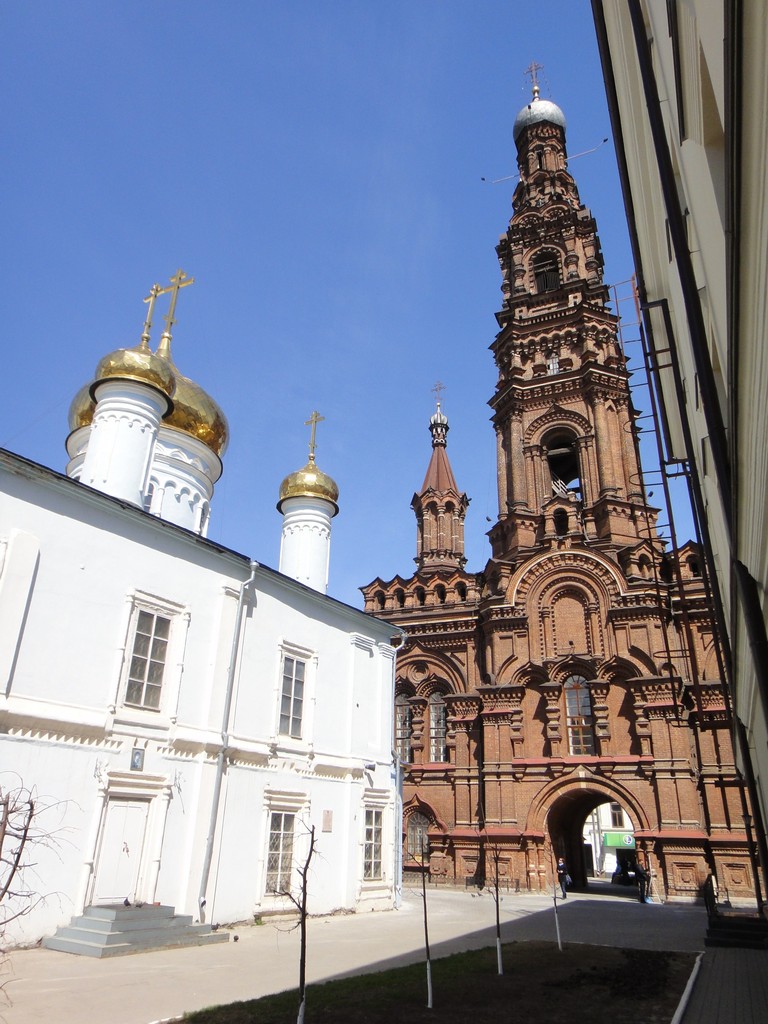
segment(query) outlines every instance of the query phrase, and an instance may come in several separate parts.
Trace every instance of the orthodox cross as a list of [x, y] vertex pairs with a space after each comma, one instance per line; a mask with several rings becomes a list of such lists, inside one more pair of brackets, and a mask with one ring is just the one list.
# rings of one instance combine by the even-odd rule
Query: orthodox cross
[[163, 292], [171, 292], [171, 298], [168, 312], [164, 319], [166, 323], [166, 334], [171, 335], [172, 327], [175, 322], [174, 315], [179, 292], [181, 288], [191, 285], [195, 279], [188, 277], [184, 271], [179, 269], [174, 277], [170, 278], [170, 283], [171, 287], [163, 290]]
[[436, 401], [438, 406], [440, 405], [440, 401], [442, 392], [447, 388], [439, 379], [431, 390], [436, 396]]
[[159, 284], [155, 283], [150, 290], [150, 293], [143, 301], [148, 304], [148, 309], [141, 338], [142, 346], [148, 346], [154, 312], [155, 303], [158, 296], [170, 290], [171, 289], [163, 289]]
[[320, 415], [317, 411], [313, 411], [309, 420], [305, 421], [305, 425], [311, 425], [311, 432], [309, 448], [309, 455], [310, 461], [314, 461], [315, 457], [316, 440], [316, 428], [318, 423], [325, 420], [325, 417]]
[[531, 79], [533, 94], [536, 98], [539, 94], [538, 72], [542, 70], [544, 66], [533, 60], [524, 73], [530, 75]]

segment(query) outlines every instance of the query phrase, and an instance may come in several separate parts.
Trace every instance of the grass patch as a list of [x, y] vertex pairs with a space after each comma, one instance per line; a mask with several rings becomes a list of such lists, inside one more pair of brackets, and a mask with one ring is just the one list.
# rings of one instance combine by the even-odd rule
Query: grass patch
[[[504, 976], [496, 975], [496, 948], [466, 952], [432, 962], [434, 1009], [427, 1010], [425, 968], [423, 963], [402, 968], [307, 986], [306, 1024], [391, 1024], [399, 1022], [454, 1024], [480, 1024], [530, 1020], [540, 1024], [614, 1024], [625, 1019], [635, 1024], [669, 1024], [694, 964], [695, 954], [619, 949], [612, 947], [566, 945], [562, 954], [554, 943], [529, 942], [504, 945]], [[298, 1005], [297, 992], [293, 991], [212, 1008], [187, 1014], [182, 1020], [199, 1024], [295, 1024]]]

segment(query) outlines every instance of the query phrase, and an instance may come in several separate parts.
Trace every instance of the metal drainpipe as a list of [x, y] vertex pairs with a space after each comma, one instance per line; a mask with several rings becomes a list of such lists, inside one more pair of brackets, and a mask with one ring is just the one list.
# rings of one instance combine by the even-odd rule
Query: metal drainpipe
[[210, 819], [198, 899], [199, 917], [203, 920], [202, 910], [205, 904], [205, 896], [211, 868], [223, 779], [229, 742], [229, 724], [234, 691], [236, 670], [240, 648], [240, 640], [242, 629], [242, 613], [247, 589], [254, 582], [259, 563], [252, 560], [249, 565], [250, 575], [242, 584], [239, 593], [227, 680], [221, 734], [221, 748], [217, 757], [216, 772]]
[[[404, 774], [402, 766], [402, 762], [396, 749], [392, 749], [392, 761], [395, 772], [395, 827], [398, 831], [399, 841], [395, 847], [395, 863], [394, 867], [395, 883], [394, 901], [395, 909], [400, 909], [402, 902], [402, 883], [403, 867], [402, 841], [403, 807], [403, 788]], [[402, 631], [399, 635], [392, 637], [391, 642], [396, 653], [402, 649], [407, 641], [407, 634]]]

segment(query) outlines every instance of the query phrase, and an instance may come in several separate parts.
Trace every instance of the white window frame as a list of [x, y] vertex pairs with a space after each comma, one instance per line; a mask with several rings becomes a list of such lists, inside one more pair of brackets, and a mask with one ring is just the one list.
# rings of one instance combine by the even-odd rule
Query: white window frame
[[[189, 609], [185, 606], [145, 592], [133, 591], [127, 595], [128, 619], [124, 634], [125, 640], [118, 652], [120, 664], [119, 677], [109, 709], [111, 713], [146, 721], [176, 722], [185, 650], [190, 618]], [[170, 620], [160, 694], [159, 706], [155, 708], [126, 702], [139, 619], [142, 612], [166, 618]]]
[[[274, 738], [279, 748], [286, 748], [296, 750], [308, 750], [312, 743], [314, 720], [315, 684], [317, 669], [317, 653], [311, 650], [282, 640], [278, 648], [278, 661], [276, 674], [275, 697]], [[301, 724], [301, 735], [297, 737], [281, 731], [281, 725], [283, 694], [283, 682], [286, 657], [304, 663], [304, 671]]]
[[[286, 899], [282, 894], [294, 887], [296, 880], [296, 868], [302, 857], [305, 846], [303, 832], [309, 833], [309, 800], [306, 793], [268, 789], [265, 793], [264, 828], [264, 853], [261, 891], [264, 900], [270, 901]], [[272, 834], [272, 817], [276, 814], [289, 815], [293, 816], [293, 829], [291, 847], [291, 862], [288, 871], [288, 885], [280, 890], [268, 889], [270, 842]]]
[[365, 806], [364, 827], [363, 876], [364, 882], [379, 881], [383, 879], [383, 826], [384, 810], [378, 807]]
[[[360, 877], [363, 890], [383, 887], [389, 885], [388, 880], [393, 867], [384, 857], [391, 848], [390, 836], [392, 815], [390, 811], [391, 806], [390, 791], [382, 789], [367, 789], [363, 796], [360, 817]], [[367, 874], [370, 845], [376, 843], [376, 834], [369, 834], [370, 827], [378, 830], [378, 857], [379, 871], [377, 875]], [[373, 816], [369, 824], [369, 814]]]

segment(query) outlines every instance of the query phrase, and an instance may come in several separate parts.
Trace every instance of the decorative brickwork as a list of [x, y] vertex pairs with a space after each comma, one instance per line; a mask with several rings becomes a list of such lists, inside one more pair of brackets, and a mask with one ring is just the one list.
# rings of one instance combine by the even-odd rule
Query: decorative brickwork
[[751, 894], [751, 876], [742, 819], [745, 797], [733, 763], [727, 706], [695, 544], [668, 552], [656, 531], [658, 511], [645, 500], [627, 368], [602, 274], [603, 262], [595, 224], [567, 168], [564, 120], [554, 105], [533, 99], [516, 134], [520, 178], [513, 197], [513, 216], [497, 248], [504, 296], [492, 350], [499, 374], [491, 405], [497, 442], [498, 518], [489, 533], [491, 557], [482, 573], [464, 570], [463, 531], [468, 500], [455, 483], [445, 447], [448, 423], [439, 406], [430, 423], [434, 451], [422, 489], [412, 501], [419, 528], [415, 574], [364, 586], [365, 610], [403, 626], [409, 638], [398, 659], [397, 697], [411, 708], [410, 762], [404, 765], [404, 863], [407, 871], [422, 866], [407, 838], [419, 824], [428, 835], [428, 870], [443, 881], [482, 880], [495, 852], [511, 885], [538, 891], [552, 885], [552, 860], [562, 853], [577, 884], [587, 883], [582, 833], [586, 817], [602, 802], [618, 802], [632, 822], [638, 852], [653, 870], [656, 890], [670, 898], [696, 898], [711, 871], [734, 897]]

